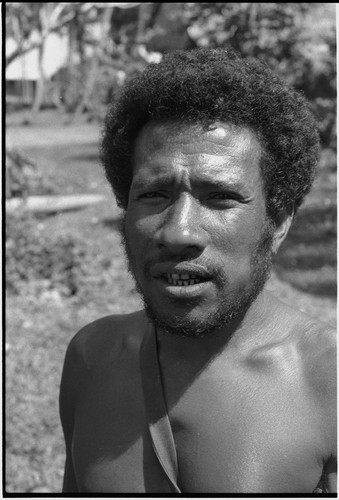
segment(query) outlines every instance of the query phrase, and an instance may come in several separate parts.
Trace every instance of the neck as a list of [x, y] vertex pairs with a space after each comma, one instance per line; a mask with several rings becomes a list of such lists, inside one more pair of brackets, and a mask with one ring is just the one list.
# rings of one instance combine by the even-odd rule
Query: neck
[[270, 300], [265, 292], [261, 292], [256, 299], [247, 310], [225, 326], [209, 333], [202, 337], [187, 337], [171, 334], [162, 330], [157, 331], [159, 354], [161, 361], [168, 362], [171, 360], [175, 363], [200, 371], [214, 359], [227, 351], [236, 350], [243, 353], [251, 349], [261, 341], [265, 330], [264, 326], [266, 319]]

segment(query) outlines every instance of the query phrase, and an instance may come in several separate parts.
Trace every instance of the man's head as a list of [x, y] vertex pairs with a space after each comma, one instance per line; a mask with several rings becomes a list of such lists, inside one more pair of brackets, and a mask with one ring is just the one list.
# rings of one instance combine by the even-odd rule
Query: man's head
[[158, 65], [151, 65], [144, 73], [126, 87], [118, 103], [107, 117], [102, 144], [102, 158], [107, 176], [116, 194], [119, 204], [125, 209], [124, 240], [130, 267], [150, 317], [162, 329], [191, 336], [202, 335], [222, 327], [247, 310], [262, 289], [269, 274], [272, 252], [276, 252], [287, 233], [293, 214], [310, 188], [314, 172], [318, 142], [313, 120], [303, 99], [293, 91], [289, 90], [264, 66], [253, 60], [243, 60], [223, 50], [200, 50], [171, 53]]

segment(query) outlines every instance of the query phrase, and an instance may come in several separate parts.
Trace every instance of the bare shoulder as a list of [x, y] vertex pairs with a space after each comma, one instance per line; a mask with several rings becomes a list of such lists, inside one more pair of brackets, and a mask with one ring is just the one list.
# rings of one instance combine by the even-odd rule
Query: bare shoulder
[[295, 325], [298, 350], [303, 367], [305, 377], [308, 382], [313, 393], [318, 399], [322, 406], [328, 408], [336, 404], [336, 389], [337, 351], [336, 330], [331, 326], [325, 323], [307, 317], [300, 325]]
[[281, 325], [280, 327], [282, 334], [283, 343], [294, 346], [298, 355], [297, 357], [303, 368], [304, 374], [314, 386], [314, 388], [321, 395], [326, 395], [325, 388], [334, 389], [336, 380], [336, 331], [334, 327], [328, 324], [318, 320], [280, 301], [279, 299], [273, 298], [271, 310], [274, 311], [277, 323]]
[[118, 364], [117, 361], [122, 354], [126, 357], [134, 356], [136, 358], [144, 332], [148, 323], [143, 310], [134, 313], [123, 315], [112, 315], [98, 319], [84, 327], [73, 337], [68, 346], [65, 357], [61, 380], [59, 398], [61, 418], [65, 434], [69, 434], [78, 397], [87, 390], [88, 382], [106, 370], [107, 374], [113, 372]]
[[[317, 380], [335, 381], [336, 363], [336, 331], [334, 327], [324, 322], [318, 320], [310, 316], [279, 301], [281, 309], [285, 319], [287, 337], [296, 347], [306, 374], [312, 375]], [[321, 394], [323, 388], [321, 387]]]
[[96, 369], [98, 366], [103, 367], [106, 363], [110, 363], [121, 354], [122, 350], [138, 350], [140, 346], [144, 331], [147, 325], [147, 318], [143, 310], [128, 314], [116, 315], [111, 315], [98, 319], [82, 328], [72, 339], [68, 347], [68, 353], [71, 352], [73, 356], [79, 360], [87, 370]]
[[[310, 396], [313, 400], [315, 412], [319, 417], [324, 446], [324, 461], [326, 464], [327, 483], [330, 484], [337, 453], [337, 361], [336, 332], [334, 328], [324, 323], [309, 318], [304, 323], [304, 327], [298, 327], [297, 342], [299, 356], [301, 360], [302, 371], [306, 386], [309, 388]], [[330, 489], [334, 486], [327, 486], [331, 492], [337, 489]]]
[[300, 376], [300, 385], [306, 388], [307, 393], [313, 402], [315, 410], [319, 415], [328, 436], [328, 442], [335, 446], [336, 438], [336, 415], [337, 365], [336, 332], [335, 328], [281, 302], [277, 300], [274, 307], [281, 325], [284, 325], [281, 343], [293, 355], [291, 361], [291, 369], [295, 369], [296, 376]]

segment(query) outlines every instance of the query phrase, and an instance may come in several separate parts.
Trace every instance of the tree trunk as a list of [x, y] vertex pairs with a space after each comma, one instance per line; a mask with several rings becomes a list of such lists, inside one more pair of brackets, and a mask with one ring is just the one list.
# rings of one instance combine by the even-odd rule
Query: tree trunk
[[74, 54], [76, 47], [76, 36], [74, 22], [74, 18], [70, 23], [68, 27], [68, 48], [66, 76], [66, 85], [64, 85], [64, 101], [65, 107], [67, 112], [73, 112], [75, 108], [75, 95], [77, 95], [77, 88], [78, 84], [75, 66], [74, 65]]
[[104, 57], [105, 49], [105, 45], [109, 37], [110, 23], [113, 7], [108, 7], [103, 11], [101, 25], [102, 23], [102, 32], [101, 36], [93, 53], [92, 58], [91, 66], [89, 71], [87, 75], [86, 82], [82, 97], [75, 111], [68, 121], [67, 123], [70, 124], [80, 116], [88, 103], [89, 108], [90, 104], [91, 95], [93, 91], [96, 81], [98, 73], [99, 63]]
[[83, 95], [73, 114], [72, 114], [66, 124], [71, 124], [72, 122], [77, 120], [81, 115], [86, 107], [89, 103], [90, 99], [96, 80], [98, 72], [99, 62], [99, 54], [97, 49], [92, 56], [91, 67], [89, 71], [88, 75], [86, 79], [86, 83]]
[[136, 44], [143, 43], [143, 38], [145, 33], [145, 29], [150, 17], [150, 9], [148, 4], [140, 3], [138, 9], [138, 15], [137, 32], [135, 42]]
[[43, 102], [45, 85], [45, 77], [43, 64], [43, 60], [45, 49], [45, 39], [42, 39], [42, 42], [38, 50], [38, 68], [39, 74], [35, 92], [35, 96], [34, 101], [31, 112], [32, 122], [35, 122]]

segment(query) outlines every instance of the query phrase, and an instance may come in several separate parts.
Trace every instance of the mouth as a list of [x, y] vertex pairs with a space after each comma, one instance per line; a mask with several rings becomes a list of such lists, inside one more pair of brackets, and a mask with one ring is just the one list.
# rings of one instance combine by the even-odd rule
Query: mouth
[[162, 277], [169, 285], [181, 287], [185, 287], [195, 285], [203, 282], [206, 281], [206, 278], [199, 276], [195, 274], [187, 273], [165, 273]]
[[213, 283], [213, 277], [205, 266], [190, 262], [188, 263], [184, 262], [178, 263], [165, 262], [163, 263], [157, 263], [152, 266], [150, 270], [152, 276], [157, 284], [158, 293], [167, 295], [170, 299], [178, 299], [182, 300], [191, 299], [196, 299], [201, 298], [203, 294], [210, 293]]

